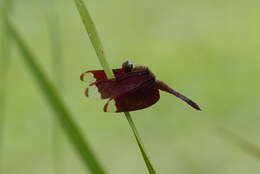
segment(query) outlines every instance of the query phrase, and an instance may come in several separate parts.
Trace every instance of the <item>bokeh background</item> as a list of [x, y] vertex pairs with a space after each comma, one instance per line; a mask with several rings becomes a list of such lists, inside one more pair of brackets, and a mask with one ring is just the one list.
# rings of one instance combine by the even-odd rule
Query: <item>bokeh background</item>
[[[166, 93], [161, 93], [161, 101], [148, 109], [132, 112], [133, 117], [142, 137], [149, 155], [158, 173], [165, 174], [228, 174], [232, 173], [241, 174], [247, 173], [254, 174], [260, 173], [260, 162], [239, 148], [233, 145], [219, 134], [216, 127], [225, 127], [260, 147], [259, 131], [260, 97], [259, 89], [260, 61], [260, 33], [260, 1], [254, 0], [225, 0], [213, 1], [199, 0], [195, 1], [189, 0], [178, 1], [166, 0], [157, 1], [143, 0], [120, 0], [100, 1], [88, 0], [86, 2], [99, 31], [111, 67], [119, 67], [123, 61], [130, 60], [139, 65], [146, 65], [155, 73], [157, 78], [164, 81], [177, 90], [188, 96], [200, 104], [203, 109], [202, 113], [194, 110], [178, 99]], [[23, 35], [49, 77], [54, 79], [55, 75], [52, 70], [52, 60], [47, 22], [49, 9], [53, 5], [58, 14], [63, 57], [61, 62], [63, 69], [63, 84], [56, 83], [63, 97], [102, 163], [110, 174], [119, 174], [148, 173], [129, 126], [123, 114], [115, 114], [103, 113], [102, 108], [106, 101], [86, 99], [84, 93], [85, 85], [79, 81], [79, 75], [86, 70], [97, 69], [101, 68], [78, 14], [73, 0], [56, 1], [54, 5], [52, 1], [30, 0], [15, 0], [13, 4], [12, 19]], [[17, 49], [12, 46], [12, 52], [8, 73], [6, 119], [4, 135], [3, 159], [3, 174], [43, 174], [54, 173], [52, 132], [54, 116], [23, 62]], [[62, 157], [61, 161], [63, 174], [75, 173], [80, 174], [87, 173], [64, 135], [61, 149]]]

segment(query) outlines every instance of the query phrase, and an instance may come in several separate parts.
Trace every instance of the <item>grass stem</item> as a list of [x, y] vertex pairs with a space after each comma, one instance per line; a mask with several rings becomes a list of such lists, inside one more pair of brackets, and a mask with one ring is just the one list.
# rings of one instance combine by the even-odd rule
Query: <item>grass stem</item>
[[[80, 15], [83, 23], [96, 53], [100, 63], [102, 66], [108, 78], [112, 78], [114, 77], [113, 73], [108, 64], [106, 60], [104, 49], [102, 45], [102, 43], [98, 35], [96, 28], [92, 19], [83, 1], [81, 0], [74, 0], [75, 2]], [[156, 173], [144, 149], [144, 147], [136, 127], [133, 121], [129, 112], [124, 113], [133, 132], [139, 148], [140, 150], [148, 170], [150, 174], [154, 174]]]
[[53, 110], [58, 121], [64, 132], [67, 136], [70, 142], [78, 154], [86, 168], [93, 174], [104, 174], [105, 172], [99, 161], [91, 148], [89, 144], [84, 137], [80, 129], [74, 120], [72, 115], [68, 108], [63, 101], [55, 87], [51, 82], [36, 60], [37, 59], [32, 53], [21, 36], [17, 31], [13, 24], [11, 22], [9, 18], [6, 19], [7, 23], [8, 29], [17, 46], [18, 49], [22, 55], [22, 59], [27, 67], [30, 71], [36, 83], [44, 95], [49, 106]]
[[145, 151], [144, 146], [141, 140], [141, 138], [133, 121], [131, 116], [129, 112], [126, 112], [124, 113], [133, 132], [138, 145], [144, 160], [147, 168], [150, 174], [154, 174], [156, 173], [148, 157], [146, 152]]
[[[59, 19], [57, 10], [56, 9], [56, 1], [50, 0], [46, 2], [47, 16], [48, 30], [50, 41], [50, 46], [52, 58], [52, 75], [53, 73], [55, 83], [57, 88], [62, 91], [63, 89], [63, 75], [62, 71], [63, 61], [62, 56], [63, 58], [60, 38]], [[63, 149], [62, 138], [62, 133], [60, 129], [60, 127], [56, 119], [53, 118], [52, 138], [53, 158], [53, 173], [56, 174], [61, 174], [63, 173], [62, 168], [62, 154]]]
[[260, 148], [253, 144], [248, 141], [242, 137], [227, 129], [222, 127], [218, 127], [217, 129], [220, 136], [224, 138], [226, 140], [238, 147], [245, 152], [259, 161], [260, 161]]
[[6, 26], [4, 16], [6, 16], [8, 12], [9, 13], [10, 13], [12, 5], [12, 0], [2, 0], [0, 3], [0, 16], [1, 21], [0, 22], [1, 26], [0, 43], [0, 72], [1, 76], [0, 93], [0, 172], [1, 174], [3, 169], [4, 155], [4, 129], [5, 125], [6, 109], [7, 97], [6, 93], [7, 81], [8, 69], [10, 60], [10, 38], [9, 34], [8, 29]]

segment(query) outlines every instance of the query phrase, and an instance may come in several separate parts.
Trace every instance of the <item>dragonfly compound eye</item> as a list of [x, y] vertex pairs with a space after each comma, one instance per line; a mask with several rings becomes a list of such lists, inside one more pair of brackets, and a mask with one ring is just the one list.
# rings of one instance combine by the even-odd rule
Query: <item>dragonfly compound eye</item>
[[127, 61], [123, 63], [122, 66], [123, 71], [127, 73], [127, 72], [131, 72], [132, 71], [134, 66], [132, 62], [131, 61]]

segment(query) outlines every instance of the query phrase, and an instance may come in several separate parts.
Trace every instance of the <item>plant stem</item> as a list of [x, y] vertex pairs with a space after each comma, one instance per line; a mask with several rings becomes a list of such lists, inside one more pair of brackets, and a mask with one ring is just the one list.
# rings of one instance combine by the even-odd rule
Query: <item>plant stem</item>
[[47, 8], [48, 8], [48, 28], [50, 40], [51, 47], [50, 45], [52, 57], [52, 66], [54, 77], [54, 79], [59, 88], [62, 88], [63, 80], [63, 73], [62, 69], [63, 65], [63, 57], [61, 43], [60, 31], [59, 24], [59, 18], [58, 13], [55, 9], [56, 5], [55, 1], [51, 0], [48, 0], [49, 4]]
[[[83, 1], [81, 0], [74, 0], [75, 2], [80, 15], [83, 23], [96, 53], [100, 63], [102, 66], [108, 78], [113, 78], [114, 76], [112, 70], [107, 63], [103, 48], [102, 43], [98, 35], [96, 28], [92, 19]], [[148, 170], [150, 174], [154, 174], [156, 173], [144, 149], [144, 147], [135, 125], [133, 121], [129, 112], [124, 113], [133, 132], [136, 140], [140, 149], [142, 155]]]
[[105, 57], [104, 49], [103, 48], [102, 43], [98, 35], [96, 28], [92, 19], [83, 1], [79, 0], [74, 0], [74, 2], [75, 2], [85, 28], [90, 39], [93, 47], [94, 47], [96, 53], [100, 63], [104, 70], [108, 78], [113, 78], [114, 76], [112, 71], [109, 66]]
[[10, 37], [8, 32], [8, 28], [6, 26], [4, 17], [10, 13], [12, 4], [12, 0], [2, 0], [0, 3], [0, 13], [1, 19], [0, 24], [1, 22], [0, 51], [0, 72], [1, 76], [0, 95], [0, 172], [1, 174], [3, 169], [4, 153], [4, 131], [6, 111], [6, 102], [7, 104], [6, 98], [7, 100], [6, 92], [7, 80], [8, 70], [10, 55]]
[[255, 158], [259, 161], [260, 161], [260, 148], [255, 145], [252, 143], [248, 141], [242, 137], [227, 129], [223, 127], [217, 127], [218, 132], [220, 136], [239, 148], [251, 156]]
[[126, 112], [124, 113], [133, 132], [136, 140], [141, 152], [145, 162], [147, 168], [150, 174], [154, 174], [156, 173], [148, 157], [146, 152], [145, 151], [144, 146], [141, 140], [141, 138], [133, 121], [129, 112]]
[[40, 65], [36, 62], [37, 58], [32, 54], [29, 48], [25, 43], [25, 42], [18, 32], [9, 19], [7, 19], [7, 23], [8, 29], [18, 48], [27, 67], [30, 71], [36, 83], [44, 95], [49, 106], [53, 110], [58, 121], [64, 132], [67, 136], [74, 148], [77, 152], [82, 161], [86, 168], [93, 174], [104, 174], [105, 172], [99, 161], [94, 154], [93, 150], [91, 149], [89, 144], [84, 137], [81, 130], [76, 123], [71, 113], [60, 96], [59, 93], [55, 87], [51, 82], [42, 69]]
[[[48, 24], [48, 28], [51, 48], [52, 60], [52, 70], [54, 77], [55, 83], [57, 88], [62, 91], [63, 89], [62, 64], [63, 66], [62, 59], [62, 52], [60, 39], [59, 20], [57, 11], [55, 9], [56, 5], [55, 1], [51, 0], [47, 1], [46, 2], [47, 16]], [[55, 174], [59, 174], [63, 173], [62, 168], [62, 152], [63, 148], [62, 139], [62, 133], [60, 129], [60, 127], [56, 119], [53, 118], [52, 138], [53, 158], [53, 173]]]

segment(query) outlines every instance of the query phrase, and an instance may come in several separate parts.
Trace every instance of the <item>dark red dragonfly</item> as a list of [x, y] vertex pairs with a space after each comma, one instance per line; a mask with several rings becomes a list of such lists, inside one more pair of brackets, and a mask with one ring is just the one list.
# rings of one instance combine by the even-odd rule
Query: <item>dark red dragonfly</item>
[[195, 102], [176, 91], [172, 89], [162, 81], [156, 80], [153, 74], [147, 67], [139, 66], [134, 67], [130, 61], [127, 61], [122, 64], [122, 68], [118, 69], [113, 69], [114, 76], [116, 77], [108, 80], [103, 70], [97, 70], [87, 71], [80, 75], [80, 79], [87, 83], [87, 87], [85, 91], [85, 95], [90, 98], [94, 97], [95, 98], [108, 99], [108, 100], [104, 107], [104, 112], [122, 112], [133, 111], [146, 108], [154, 104], [158, 101], [160, 97], [159, 90], [161, 90], [170, 93], [184, 101], [192, 107], [198, 110], [201, 110], [199, 106]]

